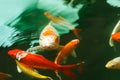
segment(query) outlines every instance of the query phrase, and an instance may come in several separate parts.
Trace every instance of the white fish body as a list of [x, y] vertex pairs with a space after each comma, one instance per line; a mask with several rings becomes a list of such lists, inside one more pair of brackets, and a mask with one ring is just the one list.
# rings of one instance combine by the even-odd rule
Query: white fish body
[[57, 31], [51, 24], [51, 23], [52, 22], [48, 23], [48, 25], [43, 29], [41, 33], [38, 41], [39, 41], [39, 45], [34, 47], [32, 47], [26, 50], [29, 52], [37, 53], [36, 52], [36, 51], [49, 50], [58, 50], [62, 47], [59, 45], [60, 39], [59, 35]]
[[117, 57], [107, 62], [107, 64], [105, 66], [106, 68], [111, 69], [120, 69], [120, 57]]

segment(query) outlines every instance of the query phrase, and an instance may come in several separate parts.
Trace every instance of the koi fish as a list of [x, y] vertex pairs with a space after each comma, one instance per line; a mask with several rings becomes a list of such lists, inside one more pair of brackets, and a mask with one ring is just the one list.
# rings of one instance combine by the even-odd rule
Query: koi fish
[[[109, 40], [109, 44], [112, 48], [114, 45], [114, 44], [113, 40], [118, 41], [116, 37], [118, 37], [114, 35], [116, 35], [119, 30], [120, 32], [120, 19], [115, 26], [115, 27], [112, 32], [111, 35], [112, 35]], [[114, 36], [115, 36], [115, 37], [114, 38]]]
[[120, 32], [116, 32], [118, 33], [112, 34], [111, 38], [112, 36], [112, 40], [119, 42], [120, 42]]
[[24, 73], [30, 76], [38, 79], [49, 80], [53, 80], [51, 77], [42, 75], [40, 74], [35, 70], [34, 70], [31, 68], [23, 64], [16, 60], [15, 60], [17, 65], [19, 69], [20, 71], [21, 69], [20, 73], [22, 71]]
[[67, 20], [60, 16], [56, 17], [55, 17], [51, 14], [49, 12], [45, 12], [44, 15], [53, 22], [63, 26], [69, 27], [67, 28], [70, 29], [72, 32], [73, 30], [74, 35], [79, 39], [80, 39], [80, 37], [78, 33], [80, 30], [81, 29], [74, 28], [71, 23], [70, 24]]
[[10, 78], [11, 76], [11, 75], [4, 73], [0, 72], [0, 80], [5, 80], [6, 78]]
[[105, 66], [106, 68], [111, 69], [120, 69], [120, 57], [117, 57], [107, 62], [107, 64]]
[[75, 39], [73, 40], [72, 40], [63, 47], [59, 52], [57, 56], [54, 61], [56, 63], [54, 64], [59, 64], [63, 62], [64, 60], [65, 62], [65, 60], [69, 55], [71, 52], [73, 55], [73, 56], [77, 57], [77, 56], [74, 50], [79, 43], [80, 42], [79, 39]]
[[55, 28], [51, 25], [51, 21], [42, 31], [39, 38], [39, 46], [32, 47], [26, 50], [29, 52], [37, 51], [44, 50], [58, 50], [62, 48], [63, 47], [59, 45], [60, 39], [59, 35]]
[[26, 65], [32, 68], [45, 69], [47, 69], [55, 71], [62, 71], [65, 75], [69, 77], [73, 80], [77, 79], [76, 78], [76, 75], [72, 72], [70, 71], [73, 69], [81, 65], [80, 63], [68, 65], [61, 66], [63, 65], [56, 64], [53, 62], [40, 55], [36, 54], [31, 54], [30, 52], [26, 52], [22, 50], [18, 49], [14, 49], [9, 51], [8, 52], [8, 53], [12, 58], [17, 60], [21, 63]]

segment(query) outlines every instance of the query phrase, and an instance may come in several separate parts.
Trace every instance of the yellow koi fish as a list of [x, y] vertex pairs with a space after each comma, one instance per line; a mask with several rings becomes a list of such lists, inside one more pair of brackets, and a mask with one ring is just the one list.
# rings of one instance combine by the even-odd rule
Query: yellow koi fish
[[64, 26], [68, 27], [71, 31], [72, 30], [75, 35], [79, 40], [80, 38], [80, 37], [78, 33], [80, 30], [81, 29], [77, 29], [72, 26], [72, 24], [67, 21], [67, 20], [60, 16], [56, 17], [55, 17], [51, 14], [49, 12], [45, 12], [44, 15], [53, 22], [58, 24]]
[[81, 63], [72, 64], [68, 65], [62, 65], [56, 64], [53, 62], [49, 60], [41, 55], [35, 54], [31, 54], [33, 53], [28, 52], [18, 49], [14, 49], [9, 51], [8, 50], [8, 55], [10, 55], [13, 59], [17, 60], [21, 63], [25, 65], [30, 67], [31, 68], [42, 69], [46, 69], [54, 71], [55, 71], [59, 72], [58, 71], [62, 72], [67, 76], [73, 80], [76, 80], [77, 76], [74, 72], [71, 71], [76, 68], [79, 69], [79, 66], [81, 69], [80, 65], [81, 67]]
[[77, 39], [73, 39], [75, 40], [72, 40], [63, 47], [59, 52], [57, 56], [54, 61], [56, 64], [59, 64], [63, 62], [64, 60], [65, 62], [65, 59], [71, 54], [69, 53], [73, 53], [74, 56], [77, 57], [75, 51], [74, 50], [79, 43], [80, 41]]
[[111, 69], [120, 69], [120, 57], [117, 57], [107, 62], [107, 64], [105, 66], [106, 68]]
[[22, 69], [22, 72], [34, 78], [40, 79], [43, 80], [53, 80], [51, 77], [42, 75], [40, 74], [36, 71], [32, 69], [27, 66], [24, 65], [16, 60], [15, 60], [17, 64], [17, 66], [18, 66], [21, 71]]

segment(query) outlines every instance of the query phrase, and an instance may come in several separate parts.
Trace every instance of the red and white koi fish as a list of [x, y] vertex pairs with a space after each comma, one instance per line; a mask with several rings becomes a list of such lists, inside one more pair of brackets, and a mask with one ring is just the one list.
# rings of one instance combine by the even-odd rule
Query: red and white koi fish
[[44, 15], [53, 22], [63, 26], [69, 27], [67, 28], [70, 29], [72, 32], [73, 30], [73, 32], [78, 39], [80, 39], [80, 37], [78, 33], [78, 32], [81, 30], [74, 27], [73, 26], [72, 24], [67, 21], [67, 20], [60, 16], [56, 17], [49, 13], [50, 12], [45, 12]]
[[77, 79], [76, 78], [76, 75], [72, 72], [70, 71], [73, 69], [81, 65], [80, 63], [70, 65], [66, 65], [62, 66], [63, 65], [56, 64], [53, 62], [40, 55], [36, 54], [31, 54], [30, 52], [26, 52], [22, 50], [18, 49], [13, 49], [15, 50], [10, 50], [8, 53], [11, 57], [17, 60], [21, 63], [27, 65], [32, 68], [45, 69], [47, 69], [52, 70], [56, 72], [56, 71], [59, 72], [57, 71], [62, 71], [65, 75], [69, 77], [73, 80]]
[[51, 25], [51, 21], [42, 31], [39, 38], [39, 44], [41, 45], [33, 47], [32, 47], [27, 50], [29, 52], [43, 50], [57, 50], [61, 49], [62, 46], [59, 45], [60, 41], [60, 38], [58, 33], [55, 28]]
[[59, 52], [57, 56], [58, 57], [56, 57], [54, 62], [56, 63], [54, 64], [59, 64], [65, 61], [65, 60], [70, 54], [71, 52], [73, 55], [73, 56], [77, 57], [77, 56], [74, 50], [79, 43], [80, 42], [79, 39], [75, 39], [73, 40], [72, 40], [63, 47]]
[[0, 73], [0, 80], [5, 80], [6, 78], [10, 78], [11, 76], [11, 75], [1, 72]]

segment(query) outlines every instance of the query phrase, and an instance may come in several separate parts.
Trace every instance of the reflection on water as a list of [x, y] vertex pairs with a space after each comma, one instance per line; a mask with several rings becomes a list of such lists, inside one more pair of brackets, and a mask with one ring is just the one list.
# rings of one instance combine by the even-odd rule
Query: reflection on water
[[[0, 35], [1, 36], [0, 41], [1, 48], [0, 49], [1, 56], [0, 57], [0, 72], [3, 72], [12, 75], [12, 77], [7, 79], [8, 80], [35, 80], [35, 78], [32, 78], [27, 75], [23, 73], [18, 73], [17, 70], [15, 61], [7, 54], [9, 50], [19, 48], [17, 49], [27, 50], [30, 46], [31, 41], [34, 41], [39, 39], [39, 35], [44, 26], [48, 24], [49, 20], [43, 15], [44, 12], [48, 10], [56, 16], [58, 15], [62, 16], [67, 19], [71, 22], [75, 22], [78, 24], [77, 28], [81, 29], [80, 33], [79, 34], [81, 38], [79, 45], [77, 46], [75, 50], [77, 54], [78, 58], [74, 58], [70, 55], [68, 59], [66, 64], [71, 64], [83, 61], [85, 62], [83, 66], [83, 68], [84, 68], [82, 73], [80, 73], [76, 70], [73, 71], [79, 76], [76, 80], [116, 80], [114, 79], [119, 80], [120, 78], [119, 76], [120, 72], [119, 70], [112, 70], [105, 68], [105, 64], [110, 60], [114, 58], [119, 56], [119, 43], [115, 42], [115, 47], [110, 47], [109, 42], [109, 38], [111, 33], [119, 19], [120, 15], [120, 11], [118, 7], [117, 8], [109, 5], [108, 3], [103, 0], [99, 1], [95, 0], [96, 2], [89, 4], [82, 2], [80, 2], [86, 5], [82, 6], [75, 7], [73, 10], [72, 8], [68, 9], [68, 13], [66, 7], [64, 11], [64, 9], [58, 6], [58, 9], [56, 5], [60, 4], [61, 5], [60, 1], [56, 2], [54, 2], [50, 3], [55, 5], [54, 9], [51, 9], [52, 5], [47, 5], [46, 9], [44, 3], [45, 4], [49, 4], [49, 1], [43, 2], [44, 4], [42, 5], [38, 5], [37, 8], [32, 7], [34, 8], [31, 9], [23, 7], [23, 9], [19, 9], [18, 13], [13, 10], [13, 12], [16, 12], [17, 15], [16, 15], [12, 13], [3, 15], [11, 15], [12, 17], [9, 18], [13, 18], [13, 14], [15, 16], [14, 19], [9, 22], [8, 18], [2, 18], [3, 16], [0, 19], [1, 20]], [[70, 41], [76, 38], [74, 34], [72, 32], [65, 28], [60, 28], [62, 27], [58, 26], [54, 28], [56, 28], [60, 35], [60, 44], [63, 45], [67, 44]], [[52, 61], [54, 61], [55, 58], [58, 52], [59, 51], [47, 51], [38, 53], [42, 55], [46, 58]], [[55, 80], [59, 80], [58, 78], [53, 71], [47, 70], [37, 69], [37, 71], [41, 74], [52, 77]], [[63, 80], [67, 79], [68, 80], [70, 79], [62, 73], [61, 72], [59, 73]], [[33, 45], [35, 46], [39, 45], [39, 43], [38, 42]], [[43, 1], [39, 0], [39, 4]], [[1, 9], [2, 11], [7, 10], [5, 9]], [[31, 3], [29, 4], [23, 4], [26, 5], [30, 5]], [[36, 1], [34, 4], [36, 4], [37, 0]], [[70, 9], [72, 10], [74, 11], [70, 11]], [[56, 13], [53, 12], [56, 11]], [[1, 3], [4, 4], [6, 3]], [[63, 4], [66, 5], [68, 4]], [[44, 7], [43, 9], [41, 8]]]

